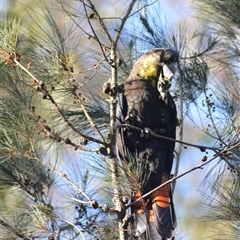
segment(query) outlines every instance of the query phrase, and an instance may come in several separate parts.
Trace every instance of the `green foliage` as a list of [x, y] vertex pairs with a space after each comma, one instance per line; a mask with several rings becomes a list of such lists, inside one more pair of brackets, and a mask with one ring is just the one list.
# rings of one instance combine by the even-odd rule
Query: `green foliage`
[[[11, 238], [19, 232], [25, 237], [38, 238], [45, 238], [58, 227], [60, 232], [66, 232], [69, 237], [77, 238], [79, 235], [94, 236], [97, 225], [105, 227], [107, 223], [101, 222], [103, 218], [99, 211], [73, 201], [68, 202], [64, 199], [66, 205], [60, 209], [54, 194], [62, 193], [61, 183], [56, 184], [57, 175], [62, 178], [57, 182], [65, 182], [65, 186], [70, 185], [64, 191], [68, 192], [68, 200], [80, 183], [84, 191], [88, 191], [89, 179], [88, 169], [83, 176], [84, 169], [79, 172], [76, 182], [72, 182], [67, 176], [63, 166], [65, 165], [61, 159], [78, 149], [93, 152], [94, 158], [89, 155], [88, 160], [94, 163], [99, 156], [97, 154], [98, 148], [94, 149], [94, 143], [90, 148], [83, 146], [90, 141], [79, 143], [80, 131], [90, 137], [94, 132], [84, 111], [88, 112], [89, 118], [93, 118], [99, 129], [106, 129], [106, 124], [109, 119], [105, 100], [96, 93], [100, 91], [99, 85], [95, 90], [86, 91], [86, 86], [95, 76], [98, 71], [98, 67], [90, 67], [86, 71], [82, 64], [88, 65], [88, 61], [76, 59], [75, 46], [63, 44], [63, 38], [52, 14], [44, 4], [41, 9], [45, 9], [46, 22], [52, 27], [51, 35], [43, 31], [36, 36], [24, 33], [25, 27], [14, 19], [6, 23], [1, 22], [1, 72], [0, 87], [1, 91], [0, 102], [0, 158], [1, 206], [1, 210], [10, 227], [8, 228], [1, 227], [2, 237], [8, 239], [7, 235], [11, 234]], [[10, 191], [12, 195], [13, 207], [7, 207]], [[70, 210], [72, 219], [68, 221], [63, 215]], [[77, 53], [84, 59], [88, 53]], [[86, 202], [85, 198], [80, 197], [81, 201]], [[98, 193], [89, 193], [92, 197]], [[80, 71], [74, 75], [72, 71]], [[67, 147], [72, 145], [72, 151]], [[76, 214], [76, 220], [72, 220]], [[74, 197], [79, 198], [79, 194]], [[22, 201], [17, 201], [18, 197]]]
[[204, 20], [207, 21], [208, 27], [211, 35], [218, 36], [218, 45], [212, 58], [215, 65], [215, 71], [213, 76], [214, 84], [211, 84], [211, 90], [207, 91], [212, 93], [206, 97], [207, 116], [210, 120], [210, 124], [209, 133], [217, 139], [216, 144], [219, 144], [221, 148], [225, 148], [230, 145], [232, 149], [220, 159], [225, 160], [225, 164], [219, 164], [215, 166], [216, 171], [212, 169], [213, 173], [206, 178], [205, 185], [203, 193], [206, 198], [206, 208], [209, 212], [205, 218], [208, 220], [219, 223], [218, 231], [220, 231], [222, 235], [216, 234], [211, 239], [237, 239], [239, 235], [239, 222], [240, 218], [238, 205], [240, 184], [239, 177], [240, 172], [239, 161], [239, 148], [237, 143], [239, 142], [239, 86], [239, 55], [238, 51], [239, 45], [239, 36], [238, 29], [240, 25], [239, 17], [240, 7], [239, 1], [212, 1], [204, 0], [199, 2], [200, 10], [205, 12]]
[[239, 13], [240, 9], [240, 5], [239, 1], [233, 0], [226, 0], [228, 1], [220, 0], [204, 0], [200, 2], [203, 3], [205, 3], [212, 8], [212, 13], [215, 14], [217, 13], [219, 19], [221, 19], [227, 21], [231, 24], [233, 24], [239, 27], [240, 27], [240, 17], [238, 13]]
[[5, 26], [3, 23], [1, 23], [0, 28], [0, 36], [2, 40], [1, 39], [0, 48], [0, 57], [2, 58], [6, 57], [5, 52], [12, 52], [16, 50], [20, 39], [20, 21], [15, 19], [11, 19], [13, 20], [9, 20], [9, 24]]
[[[117, 227], [117, 218], [112, 200], [115, 190], [112, 185], [113, 170], [109, 160], [109, 97], [102, 94], [102, 84], [109, 79], [112, 66], [109, 38], [89, 3], [84, 5], [82, 1], [59, 1], [30, 1], [28, 5], [23, 1], [19, 1], [16, 7], [20, 8], [25, 16], [21, 21], [12, 18], [0, 23], [0, 92], [0, 187], [1, 215], [12, 228], [6, 228], [1, 224], [0, 230], [4, 239], [16, 239], [16, 231], [28, 238], [43, 239], [60, 239], [64, 237], [71, 239], [117, 239], [119, 235]], [[185, 117], [191, 119], [213, 143], [213, 154], [219, 154], [225, 147], [229, 150], [218, 157], [211, 166], [201, 188], [204, 196], [210, 200], [206, 206], [209, 213], [206, 219], [229, 227], [230, 235], [224, 239], [236, 239], [239, 235], [239, 149], [239, 72], [238, 68], [239, 60], [239, 1], [204, 0], [200, 2], [211, 6], [205, 13], [211, 13], [212, 18], [204, 19], [204, 27], [197, 27], [196, 31], [188, 30], [186, 22], [182, 23], [177, 27], [163, 21], [156, 5], [140, 0], [133, 15], [134, 30], [125, 29], [120, 36], [120, 42], [116, 51], [119, 58], [116, 62], [119, 83], [127, 77], [135, 60], [147, 50], [156, 47], [171, 48], [177, 50], [180, 55], [178, 74], [173, 85], [172, 91], [179, 108], [182, 123]], [[128, 166], [118, 165], [120, 174], [117, 179], [123, 195], [129, 196], [129, 185], [137, 182], [134, 172], [126, 178]], [[102, 17], [111, 37], [116, 36], [121, 18]], [[199, 115], [200, 121], [195, 120], [191, 111], [193, 105]], [[135, 171], [141, 171], [143, 166], [138, 166]], [[95, 5], [101, 9], [96, 0]]]

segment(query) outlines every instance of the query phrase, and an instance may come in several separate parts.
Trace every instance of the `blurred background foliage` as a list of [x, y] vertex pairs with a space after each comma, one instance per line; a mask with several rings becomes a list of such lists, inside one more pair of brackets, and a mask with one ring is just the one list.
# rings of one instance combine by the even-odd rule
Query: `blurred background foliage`
[[[1, 239], [110, 239], [116, 239], [118, 233], [115, 214], [105, 213], [86, 204], [89, 199], [98, 201], [100, 205], [115, 206], [112, 202], [111, 172], [107, 157], [103, 154], [105, 150], [104, 145], [85, 139], [85, 135], [104, 143], [108, 138], [109, 114], [107, 97], [102, 93], [102, 86], [110, 77], [110, 68], [103, 55], [102, 50], [109, 59], [109, 45], [108, 40], [95, 16], [89, 10], [88, 15], [98, 39], [94, 36], [81, 1], [33, 1], [19, 0], [5, 1], [1, 0], [0, 52], [1, 67], [0, 76], [0, 140], [0, 204], [0, 217], [7, 226], [0, 222]], [[183, 172], [201, 163], [203, 154], [210, 158], [226, 147], [237, 146], [220, 158], [216, 159], [202, 169], [189, 174], [177, 181], [175, 192], [175, 202], [178, 220], [178, 231], [176, 239], [239, 239], [239, 224], [240, 218], [239, 197], [239, 149], [238, 145], [239, 109], [239, 53], [240, 3], [234, 0], [150, 1], [141, 0], [135, 4], [135, 13], [128, 21], [121, 36], [117, 51], [118, 56], [122, 63], [118, 69], [118, 82], [124, 81], [137, 58], [151, 47], [170, 47], [177, 50], [181, 57], [172, 91], [179, 110], [179, 118], [184, 125], [178, 129], [178, 138], [190, 143], [203, 145], [216, 148], [202, 151], [182, 145], [176, 146], [176, 162], [174, 172]], [[125, 3], [118, 1], [92, 1], [107, 27], [111, 36], [116, 35], [116, 30], [126, 9]], [[20, 54], [19, 59], [25, 70], [14, 63], [8, 55], [13, 52]], [[44, 94], [45, 87], [52, 98]], [[96, 131], [95, 124], [101, 133]], [[102, 44], [100, 49], [98, 41]], [[87, 110], [89, 119], [85, 114]]]

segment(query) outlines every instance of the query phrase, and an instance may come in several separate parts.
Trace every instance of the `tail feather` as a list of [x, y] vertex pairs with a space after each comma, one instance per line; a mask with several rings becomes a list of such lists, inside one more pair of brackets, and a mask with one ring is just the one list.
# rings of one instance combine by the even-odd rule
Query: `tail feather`
[[[166, 185], [154, 192], [154, 197], [152, 201], [153, 215], [155, 226], [158, 232], [162, 237], [171, 238], [174, 236], [176, 227], [176, 219], [174, 207], [172, 199], [172, 195], [170, 185]], [[166, 176], [164, 175], [163, 175], [161, 184], [162, 184], [168, 180]]]
[[174, 212], [172, 209], [171, 204], [169, 207], [165, 208], [160, 207], [156, 204], [153, 204], [154, 219], [155, 219], [154, 223], [158, 233], [163, 237], [167, 238], [171, 238], [174, 237], [175, 233], [176, 224], [176, 220]]
[[[150, 235], [150, 239], [174, 239], [175, 231], [177, 223], [176, 224], [176, 219], [174, 207], [172, 199], [172, 195], [170, 185], [165, 185], [165, 186], [156, 191], [145, 200], [147, 201], [139, 202], [134, 206], [135, 214], [135, 229], [134, 236], [145, 236]], [[163, 175], [161, 184], [167, 181], [167, 177]], [[140, 198], [140, 193], [135, 193], [135, 199]], [[142, 239], [148, 239], [147, 237]]]

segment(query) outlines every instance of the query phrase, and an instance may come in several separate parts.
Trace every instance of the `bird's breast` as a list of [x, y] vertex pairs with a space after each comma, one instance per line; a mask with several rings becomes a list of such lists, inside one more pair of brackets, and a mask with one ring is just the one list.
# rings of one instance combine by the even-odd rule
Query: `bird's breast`
[[126, 84], [125, 87], [124, 93], [127, 100], [128, 110], [126, 118], [129, 124], [142, 128], [147, 127], [153, 130], [156, 128], [160, 128], [171, 122], [171, 111], [170, 106], [166, 105], [166, 103], [162, 100], [157, 88], [153, 87], [150, 83], [143, 81], [134, 81], [130, 84]]

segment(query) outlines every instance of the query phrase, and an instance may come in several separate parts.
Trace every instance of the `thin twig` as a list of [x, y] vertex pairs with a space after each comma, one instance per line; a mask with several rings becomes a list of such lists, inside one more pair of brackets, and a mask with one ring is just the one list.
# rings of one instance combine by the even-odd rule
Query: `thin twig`
[[192, 59], [203, 56], [205, 53], [209, 52], [209, 50], [211, 50], [208, 46], [206, 49], [201, 52], [197, 54], [197, 53], [191, 56], [187, 57], [182, 57], [179, 59], [183, 60]]
[[[107, 49], [111, 49], [108, 46], [103, 43], [100, 42], [99, 39], [97, 39], [93, 38], [95, 37], [93, 36], [86, 31], [78, 24], [72, 16], [72, 15], [76, 17], [79, 17], [72, 14], [70, 14], [61, 2], [62, 1], [58, 1], [58, 2], [70, 18], [76, 25], [79, 29], [80, 29], [90, 38], [97, 41], [98, 40], [98, 42], [100, 45], [101, 46], [102, 46]], [[84, 2], [82, 3], [86, 5]], [[106, 57], [105, 58], [106, 60]]]
[[[210, 105], [208, 101], [210, 101], [210, 97], [206, 102], [208, 114], [211, 122], [215, 131], [215, 132], [217, 135], [218, 142], [219, 141], [223, 143], [225, 142], [223, 141], [221, 136], [218, 130], [219, 130], [216, 125], [213, 119], [213, 118]], [[207, 100], [207, 94], [205, 89], [204, 88], [204, 93]]]
[[19, 66], [23, 71], [24, 69], [24, 73], [25, 71], [31, 78], [32, 76], [32, 80], [33, 78], [38, 84], [40, 82], [32, 73], [21, 64], [20, 63], [20, 62], [15, 59], [13, 60], [15, 64]]
[[[73, 75], [78, 74], [80, 74], [88, 72], [95, 69], [98, 69], [105, 59], [100, 60], [97, 64], [94, 64], [94, 66], [85, 70], [81, 71], [77, 73], [73, 73]], [[107, 55], [108, 56], [110, 53]]]
[[[119, 212], [115, 209], [117, 208], [111, 208], [106, 206], [108, 205], [101, 205], [97, 203], [94, 208], [96, 209], [96, 208], [100, 209], [105, 212], [108, 212], [117, 213]], [[73, 200], [80, 203], [90, 205], [92, 206], [94, 202], [95, 201], [85, 201], [75, 198], [70, 198]]]
[[100, 131], [97, 126], [94, 122], [93, 120], [88, 113], [83, 103], [82, 99], [78, 96], [77, 96], [80, 102], [80, 105], [83, 110], [84, 113], [87, 119], [87, 120], [92, 128], [95, 130], [103, 142], [106, 142], [104, 137]]
[[193, 171], [198, 169], [202, 169], [203, 167], [204, 166], [211, 162], [218, 157], [219, 157], [223, 154], [235, 148], [240, 145], [240, 142], [238, 142], [238, 143], [229, 148], [227, 147], [225, 148], [213, 157], [210, 159], [186, 171], [179, 175], [174, 177], [162, 184], [152, 190], [140, 197], [130, 204], [126, 205], [126, 209], [127, 208], [131, 206], [140, 201], [146, 197], [150, 195], [154, 192], [166, 185], [170, 183], [171, 183], [177, 179], [178, 179]]
[[77, 185], [70, 179], [68, 178], [66, 174], [59, 171], [54, 167], [50, 164], [52, 163], [46, 163], [37, 157], [37, 154], [35, 152], [34, 144], [31, 138], [29, 138], [31, 146], [32, 152], [34, 155], [35, 156], [28, 155], [29, 159], [32, 159], [37, 161], [44, 165], [50, 169], [55, 172], [60, 176], [63, 178], [74, 187], [77, 189], [78, 193], [83, 195], [89, 202], [92, 202], [91, 198]]
[[155, 0], [154, 2], [147, 4], [146, 4], [142, 7], [130, 15], [129, 14], [129, 18], [136, 14], [142, 10], [150, 6], [156, 4], [154, 3], [158, 2], [158, 0]]
[[[57, 103], [49, 92], [45, 89], [43, 90], [39, 90], [42, 92], [47, 95], [47, 96], [52, 103], [55, 107], [57, 111], [61, 117], [68, 127], [69, 127], [78, 134], [83, 137], [89, 140], [106, 146], [108, 144], [105, 142], [100, 140], [87, 135], [86, 135], [75, 128], [68, 120], [60, 108]], [[40, 81], [27, 69], [15, 59], [14, 58], [14, 62], [30, 76], [38, 83], [40, 83]]]
[[[194, 124], [197, 129], [205, 134], [206, 134], [210, 137], [216, 140], [220, 140], [219, 139], [208, 131], [205, 130], [204, 128], [205, 128], [201, 118], [200, 115], [199, 109], [197, 107], [196, 111], [197, 110], [199, 117], [199, 119], [201, 123], [202, 129], [197, 125], [196, 124], [193, 119], [189, 116], [188, 117], [189, 120]], [[221, 141], [221, 142], [225, 147], [227, 144], [225, 142]], [[201, 111], [203, 111], [202, 108]]]
[[[99, 14], [92, 2], [91, 0], [86, 0], [90, 6], [91, 9], [95, 15], [95, 16], [100, 24], [104, 33], [105, 33], [108, 39], [109, 43], [113, 42], [112, 41], [112, 39], [106, 26], [103, 21], [101, 16]], [[85, 5], [84, 1], [82, 1], [82, 2], [84, 3], [84, 7]]]
[[16, 236], [24, 240], [29, 240], [31, 239], [25, 236], [25, 235], [21, 233], [17, 230], [5, 222], [4, 220], [0, 219], [0, 224], [4, 227], [9, 231], [15, 235]]
[[55, 235], [55, 239], [53, 240], [57, 239], [55, 240], [59, 240], [61, 235], [60, 235], [62, 230], [59, 226], [55, 218], [52, 218], [53, 223], [55, 228], [56, 228]]
[[[207, 149], [215, 151], [218, 149], [214, 147], [209, 147], [209, 146], [193, 144], [186, 142], [170, 138], [162, 135], [156, 134], [151, 131], [150, 130], [149, 135], [150, 135], [154, 137], [164, 139], [170, 141], [176, 142], [181, 144], [193, 147], [200, 149], [201, 151], [205, 151]], [[120, 124], [116, 127], [121, 128], [127, 128], [125, 127], [141, 132], [145, 130], [128, 124]]]
[[118, 29], [117, 28], [117, 33], [114, 40], [113, 45], [117, 46], [118, 41], [122, 32], [122, 30], [127, 20], [128, 19], [131, 12], [133, 8], [133, 7], [137, 0], [132, 0], [128, 7], [128, 8], [126, 13], [122, 19], [121, 23]]
[[[156, 134], [152, 132], [149, 132], [148, 134], [154, 137], [159, 138], [165, 139], [165, 140], [177, 142], [182, 144], [185, 145], [197, 148], [201, 150], [202, 152], [206, 150], [207, 149], [214, 151], [217, 154], [219, 154], [219, 148], [212, 147], [201, 145], [192, 144], [187, 142], [182, 141], [174, 139], [164, 136]], [[128, 127], [141, 132], [145, 130], [142, 129], [131, 125], [125, 124], [121, 124], [117, 126], [120, 128]], [[228, 163], [231, 168], [236, 170], [236, 171], [240, 172], [240, 170], [236, 169], [237, 168], [226, 159], [224, 158], [223, 160], [227, 163]], [[233, 139], [237, 134], [239, 134], [237, 130], [236, 132], [233, 136], [233, 137], [229, 142], [226, 147], [229, 146], [229, 145]], [[228, 151], [229, 151], [233, 148], [229, 148]]]
[[56, 107], [57, 111], [62, 118], [66, 124], [68, 126], [74, 131], [80, 135], [81, 136], [89, 140], [106, 146], [107, 144], [107, 143], [100, 140], [87, 135], [81, 132], [74, 127], [68, 120], [65, 116], [52, 96], [49, 92], [45, 90], [45, 92], [49, 98], [49, 99], [55, 107]]
[[79, 229], [76, 225], [69, 221], [59, 216], [58, 217], [59, 219], [64, 222], [72, 226], [78, 230], [83, 240], [87, 240], [86, 239], [83, 234], [81, 230], [82, 229]]
[[[229, 147], [228, 151], [230, 151], [235, 148], [235, 146], [234, 144], [231, 148], [230, 145], [233, 140], [234, 142], [234, 138], [240, 133], [239, 130], [236, 130], [236, 131], [230, 140], [225, 148], [228, 147]], [[229, 160], [224, 157], [223, 159], [231, 168], [235, 170], [240, 174], [240, 169], [233, 165]], [[238, 144], [237, 142], [236, 144]]]
[[55, 172], [69, 183], [78, 190], [78, 193], [83, 195], [86, 199], [88, 199], [89, 202], [92, 202], [91, 198], [76, 184], [69, 178], [67, 176], [65, 173], [62, 173], [59, 171], [54, 167], [53, 168], [49, 162], [49, 164], [45, 163], [39, 159], [37, 158], [34, 159], [37, 160], [44, 164], [45, 165], [53, 171]]
[[[97, 75], [98, 71], [98, 69], [101, 64], [105, 59], [102, 59], [100, 62], [93, 67], [77, 73], [78, 74], [82, 73], [95, 69], [95, 72], [91, 75], [93, 76], [91, 76], [84, 82], [80, 84], [79, 83], [79, 88], [83, 87], [85, 85], [89, 82]], [[110, 54], [110, 51], [107, 55], [106, 53], [107, 58]]]
[[80, 84], [79, 83], [79, 88], [81, 88], [89, 82], [97, 75], [98, 71], [96, 69], [92, 76], [87, 79], [87, 80]]
[[[94, 13], [103, 30], [106, 35], [109, 42], [111, 45], [112, 39], [102, 19], [98, 13], [98, 12], [95, 8], [95, 7], [90, 0], [87, 0], [87, 1], [89, 4], [91, 9]], [[108, 59], [105, 53], [105, 52], [104, 48], [99, 39], [96, 33], [88, 16], [88, 13], [86, 9], [86, 4], [85, 6], [84, 0], [82, 1], [87, 20], [90, 27], [94, 35], [94, 36], [100, 47], [103, 55], [107, 63], [108, 61]]]
[[75, 198], [70, 198], [73, 200], [80, 203], [85, 204], [90, 204], [90, 201], [85, 201]]
[[39, 122], [38, 123], [41, 127], [44, 132], [52, 139], [54, 139], [60, 142], [64, 142], [64, 143], [72, 146], [76, 149], [77, 149], [88, 152], [98, 152], [99, 150], [99, 148], [94, 148], [96, 149], [90, 148], [83, 147], [82, 145], [81, 145], [73, 143], [70, 139], [65, 139], [60, 136], [57, 135], [51, 131], [46, 128], [46, 126]]

